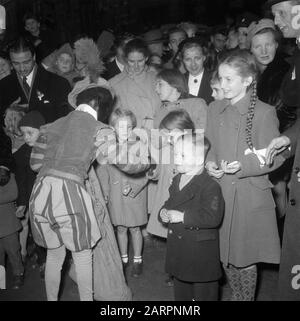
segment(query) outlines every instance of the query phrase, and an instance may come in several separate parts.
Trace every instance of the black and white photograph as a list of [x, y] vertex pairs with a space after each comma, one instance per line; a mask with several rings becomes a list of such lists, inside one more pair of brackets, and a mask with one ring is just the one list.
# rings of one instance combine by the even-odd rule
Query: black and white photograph
[[[209, 311], [216, 310], [221, 301], [300, 301], [300, 0], [0, 0], [0, 305], [7, 309], [14, 309], [9, 302], [34, 301], [94, 301], [93, 310], [98, 317], [141, 318], [209, 317]], [[209, 301], [216, 305], [216, 309], [205, 305]]]

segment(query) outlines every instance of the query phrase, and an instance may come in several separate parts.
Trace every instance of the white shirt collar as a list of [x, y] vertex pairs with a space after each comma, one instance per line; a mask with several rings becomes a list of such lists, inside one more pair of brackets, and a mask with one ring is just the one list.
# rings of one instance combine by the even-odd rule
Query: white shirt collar
[[80, 111], [88, 113], [92, 116], [93, 116], [97, 121], [98, 117], [97, 111], [96, 111], [90, 106], [86, 104], [80, 104], [76, 109], [76, 111]]
[[196, 76], [191, 76], [193, 75], [189, 74], [188, 85], [189, 89], [189, 93], [195, 96], [198, 96], [198, 94], [201, 83], [203, 77], [204, 69], [200, 74]]
[[117, 58], [115, 58], [115, 61], [117, 65], [121, 72], [123, 72], [124, 68], [124, 65], [119, 62]]
[[31, 88], [32, 86], [34, 72], [36, 67], [34, 67], [31, 72], [26, 78], [26, 81]]

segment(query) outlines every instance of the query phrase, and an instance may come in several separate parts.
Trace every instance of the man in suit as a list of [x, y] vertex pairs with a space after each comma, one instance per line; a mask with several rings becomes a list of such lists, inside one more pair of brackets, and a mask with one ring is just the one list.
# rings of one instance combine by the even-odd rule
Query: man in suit
[[206, 101], [207, 105], [213, 101], [212, 92], [210, 85], [211, 73], [208, 69], [204, 67], [204, 63], [206, 59], [207, 55], [207, 51], [206, 47], [202, 44], [200, 40], [196, 38], [189, 38], [184, 41], [181, 52], [182, 52], [182, 57], [183, 63], [187, 71], [185, 75], [188, 82], [189, 92], [193, 96], [202, 98]]
[[121, 37], [117, 38], [117, 39], [114, 46], [116, 51], [116, 55], [115, 58], [106, 65], [106, 70], [103, 76], [104, 79], [109, 80], [120, 73], [124, 70], [125, 63], [126, 63], [124, 59], [124, 48], [127, 43], [131, 40], [133, 39], [133, 35], [127, 34]]
[[42, 67], [37, 65], [35, 59], [35, 52], [33, 46], [28, 42], [20, 37], [9, 49], [9, 55], [14, 70], [11, 74], [0, 81], [0, 106], [1, 116], [11, 106], [17, 105], [22, 108], [23, 107], [26, 112], [32, 110], [37, 110], [42, 114], [45, 119], [46, 123], [52, 122], [61, 117], [66, 115], [70, 111], [68, 103], [68, 95], [71, 90], [70, 85], [67, 80], [53, 73], [47, 71]]
[[[278, 300], [291, 300], [300, 301], [300, 131], [300, 120], [299, 116], [297, 122], [283, 133], [280, 137], [273, 139], [267, 150], [267, 163], [271, 164], [275, 155], [280, 153], [290, 146], [290, 149], [282, 154], [287, 158], [295, 156], [291, 178], [291, 183], [289, 197], [289, 203], [287, 207], [286, 214], [282, 247], [282, 251], [280, 264], [278, 290]], [[281, 31], [285, 38], [294, 38], [299, 39], [300, 35], [300, 29], [298, 24], [299, 18], [299, 10], [295, 7], [300, 5], [300, 0], [289, 1], [275, 0], [269, 0], [267, 4], [271, 7], [274, 17], [274, 21]], [[300, 106], [300, 53], [297, 49], [294, 59], [293, 67], [289, 76], [289, 82], [295, 85], [297, 94], [298, 110]]]

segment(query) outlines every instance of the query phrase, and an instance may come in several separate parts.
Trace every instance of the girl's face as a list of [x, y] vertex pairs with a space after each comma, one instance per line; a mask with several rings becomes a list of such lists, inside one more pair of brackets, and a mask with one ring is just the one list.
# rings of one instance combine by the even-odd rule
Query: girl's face
[[156, 87], [155, 89], [161, 100], [162, 101], [170, 101], [170, 97], [173, 96], [175, 90], [176, 92], [177, 90], [177, 89], [169, 85], [169, 83], [164, 80], [160, 78], [158, 78], [156, 83]]
[[131, 119], [128, 117], [120, 117], [116, 122], [114, 126], [115, 131], [118, 138], [119, 142], [124, 142], [128, 140], [128, 139], [132, 134], [133, 129], [133, 125]]
[[7, 76], [11, 73], [11, 68], [9, 62], [7, 60], [0, 57], [0, 80]]
[[21, 126], [20, 129], [23, 135], [25, 143], [29, 145], [29, 146], [33, 146], [37, 140], [39, 135], [39, 129], [34, 128], [25, 126]]
[[57, 66], [60, 72], [63, 73], [67, 73], [71, 71], [72, 69], [72, 58], [69, 54], [65, 53], [61, 53], [63, 54], [60, 54], [57, 60]]
[[274, 36], [271, 31], [266, 33], [256, 35], [252, 38], [251, 45], [251, 51], [252, 53], [255, 57], [259, 64], [263, 65], [267, 65], [271, 63], [274, 59], [278, 45], [274, 38]]
[[253, 80], [251, 76], [246, 78], [241, 77], [237, 70], [235, 69], [231, 66], [224, 63], [220, 65], [218, 70], [219, 74], [220, 84], [221, 89], [224, 91], [224, 98], [230, 99], [233, 103], [237, 102], [239, 100], [243, 97], [244, 97], [247, 91], [248, 86], [252, 83], [252, 79]]
[[144, 71], [147, 59], [147, 57], [145, 57], [143, 53], [135, 51], [131, 52], [130, 52], [127, 57], [127, 64], [130, 72], [136, 74], [134, 75], [138, 75], [140, 74]]
[[211, 85], [212, 91], [212, 97], [216, 100], [220, 100], [224, 99], [224, 92], [222, 88], [221, 87], [220, 83], [215, 83]]
[[202, 50], [198, 47], [191, 47], [193, 48], [186, 49], [183, 54], [183, 62], [185, 67], [189, 73], [193, 76], [197, 76], [202, 72], [204, 67], [203, 64], [205, 60], [205, 56], [203, 54]]
[[244, 27], [239, 27], [238, 30], [238, 44], [240, 49], [246, 49], [247, 47], [247, 40], [248, 28]]

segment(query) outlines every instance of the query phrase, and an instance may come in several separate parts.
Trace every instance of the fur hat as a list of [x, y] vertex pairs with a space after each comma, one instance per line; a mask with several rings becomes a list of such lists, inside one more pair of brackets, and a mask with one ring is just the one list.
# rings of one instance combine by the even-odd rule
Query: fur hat
[[20, 120], [19, 124], [19, 128], [22, 127], [30, 127], [38, 129], [40, 129], [41, 126], [45, 124], [45, 120], [41, 113], [35, 110], [29, 112]]
[[84, 64], [87, 66], [89, 73], [94, 73], [100, 75], [104, 72], [104, 65], [102, 60], [100, 56], [100, 52], [96, 44], [92, 39], [88, 38], [81, 38], [74, 43], [74, 51], [76, 58], [76, 59], [79, 63]]

